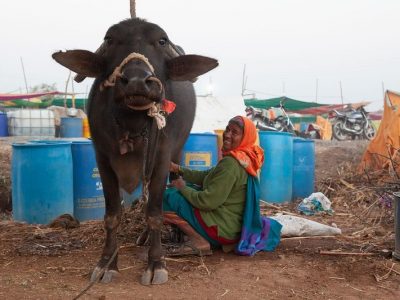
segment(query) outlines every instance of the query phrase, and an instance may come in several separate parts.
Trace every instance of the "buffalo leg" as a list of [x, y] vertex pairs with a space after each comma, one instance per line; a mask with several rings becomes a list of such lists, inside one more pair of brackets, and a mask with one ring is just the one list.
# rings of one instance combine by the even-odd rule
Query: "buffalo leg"
[[[114, 172], [106, 160], [102, 160], [97, 154], [98, 165], [100, 174], [102, 181], [106, 207], [104, 219], [104, 225], [106, 233], [106, 239], [102, 254], [100, 259], [91, 276], [91, 282], [101, 279], [101, 282], [108, 283], [115, 277], [118, 275], [118, 269], [117, 265], [118, 257], [118, 253], [106, 269], [104, 269], [109, 262], [115, 251], [117, 251], [117, 235], [116, 235], [121, 219], [121, 206], [119, 196], [118, 181]], [[100, 274], [104, 271], [103, 275]]]
[[[162, 202], [163, 192], [165, 189], [167, 174], [156, 178], [153, 177], [150, 185], [149, 200], [146, 211], [146, 216], [147, 226], [150, 236], [150, 247], [148, 253], [148, 265], [142, 276], [141, 282], [143, 285], [156, 284], [162, 284], [168, 281], [168, 272], [166, 268], [165, 260], [162, 254], [161, 241], [161, 230], [163, 225], [162, 206]], [[160, 165], [158, 169], [163, 169]]]

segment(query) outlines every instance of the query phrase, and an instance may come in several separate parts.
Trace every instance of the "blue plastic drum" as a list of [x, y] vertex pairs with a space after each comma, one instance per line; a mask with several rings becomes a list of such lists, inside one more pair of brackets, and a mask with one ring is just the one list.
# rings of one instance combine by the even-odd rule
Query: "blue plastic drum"
[[75, 137], [82, 137], [83, 135], [83, 123], [82, 118], [72, 117], [63, 117], [61, 118], [60, 127], [60, 137], [70, 138]]
[[292, 198], [293, 149], [293, 139], [292, 134], [286, 132], [264, 131], [259, 131], [260, 146], [264, 149], [265, 161], [261, 169], [260, 180], [260, 198], [264, 201], [274, 203], [281, 203], [290, 202]]
[[72, 144], [73, 171], [74, 201], [74, 216], [80, 221], [104, 219], [105, 210], [105, 202], [102, 184], [97, 166], [94, 149], [92, 142], [88, 140], [89, 141], [73, 141]]
[[315, 170], [315, 144], [313, 140], [298, 138], [293, 139], [293, 190], [292, 194], [293, 199], [298, 198], [305, 198], [309, 196], [314, 192]]
[[8, 133], [8, 129], [7, 114], [2, 112], [0, 112], [0, 137], [4, 137], [9, 135]]
[[204, 171], [202, 170], [207, 170], [216, 165], [218, 161], [218, 154], [217, 135], [212, 133], [191, 133], [183, 148], [183, 154], [181, 164], [183, 166], [190, 169]]
[[41, 143], [16, 143], [12, 145], [12, 172], [11, 176], [12, 182], [12, 198], [13, 216], [14, 220], [26, 222], [30, 224], [47, 224], [60, 215], [67, 213], [73, 215], [73, 180], [71, 142], [47, 143], [43, 142]]

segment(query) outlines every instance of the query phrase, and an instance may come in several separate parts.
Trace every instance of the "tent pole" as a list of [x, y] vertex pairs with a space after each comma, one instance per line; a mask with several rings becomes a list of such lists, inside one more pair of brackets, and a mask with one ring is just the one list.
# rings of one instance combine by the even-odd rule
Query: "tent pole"
[[246, 68], [246, 64], [244, 64], [242, 79], [242, 96], [244, 96], [246, 83], [245, 76]]
[[21, 63], [24, 79], [26, 90], [27, 95], [29, 93], [28, 90], [27, 81], [25, 71], [23, 61], [21, 56], [20, 59]]
[[340, 89], [341, 101], [342, 106], [343, 104], [343, 98], [342, 85], [341, 81], [339, 81]]

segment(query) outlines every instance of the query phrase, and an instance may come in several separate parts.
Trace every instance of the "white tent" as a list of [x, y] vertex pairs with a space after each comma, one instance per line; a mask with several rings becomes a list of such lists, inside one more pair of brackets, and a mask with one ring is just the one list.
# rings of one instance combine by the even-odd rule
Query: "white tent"
[[245, 115], [245, 106], [242, 97], [218, 98], [211, 96], [206, 96], [204, 97], [197, 97], [197, 104], [195, 120], [193, 125], [192, 132], [200, 133], [201, 132], [214, 132], [215, 129], [225, 129], [228, 122], [231, 118], [237, 115]]

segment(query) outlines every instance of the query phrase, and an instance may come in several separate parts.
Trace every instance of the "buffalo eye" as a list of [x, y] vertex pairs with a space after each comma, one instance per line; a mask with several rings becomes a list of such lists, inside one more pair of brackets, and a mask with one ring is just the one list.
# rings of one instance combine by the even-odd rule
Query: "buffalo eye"
[[105, 37], [104, 39], [107, 45], [111, 45], [113, 41], [111, 37]]
[[165, 46], [167, 43], [167, 38], [160, 38], [158, 42], [160, 44], [158, 45]]

